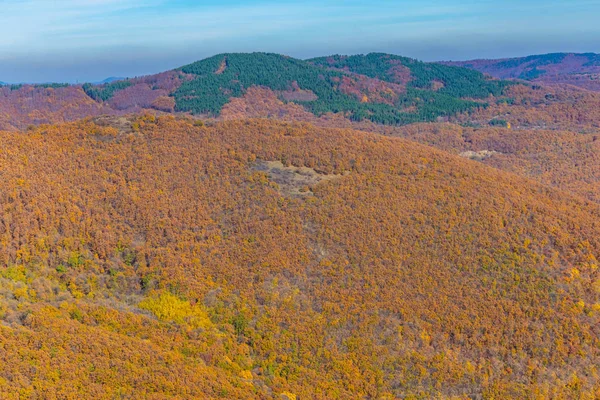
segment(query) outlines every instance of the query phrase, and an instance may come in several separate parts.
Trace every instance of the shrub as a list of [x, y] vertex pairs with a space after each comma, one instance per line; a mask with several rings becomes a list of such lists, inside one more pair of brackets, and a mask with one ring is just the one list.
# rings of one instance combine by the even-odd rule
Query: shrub
[[194, 328], [208, 328], [211, 323], [206, 313], [200, 305], [191, 305], [189, 301], [183, 300], [168, 292], [164, 292], [157, 296], [147, 298], [138, 304], [139, 308], [149, 311], [159, 319], [168, 322], [174, 322], [180, 324], [186, 324]]

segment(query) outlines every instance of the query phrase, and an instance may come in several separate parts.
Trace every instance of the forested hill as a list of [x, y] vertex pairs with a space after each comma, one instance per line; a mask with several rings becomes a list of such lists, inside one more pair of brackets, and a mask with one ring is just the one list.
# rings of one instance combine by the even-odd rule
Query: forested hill
[[131, 118], [105, 118], [31, 129], [27, 134], [0, 131], [0, 202], [4, 212], [0, 222], [0, 398], [89, 399], [503, 399], [594, 399], [598, 393], [600, 356], [600, 268], [600, 206], [570, 194], [409, 141], [360, 131], [320, 128], [307, 124], [260, 120], [227, 121], [202, 126], [192, 119], [148, 115]]
[[405, 57], [381, 53], [372, 53], [365, 55], [343, 56], [338, 55], [327, 57], [315, 58], [308, 61], [315, 65], [334, 68], [379, 79], [390, 82], [406, 85], [411, 88], [429, 91], [437, 91], [438, 93], [458, 98], [480, 98], [484, 99], [491, 95], [501, 96], [507, 82], [491, 80], [479, 72], [463, 68], [433, 63], [427, 63]]
[[[22, 129], [31, 124], [69, 121], [73, 116], [82, 118], [91, 114], [124, 114], [149, 109], [172, 113], [181, 112], [218, 118], [223, 107], [233, 99], [244, 97], [249, 89], [257, 87], [270, 90], [283, 102], [297, 104], [317, 117], [333, 112], [355, 121], [367, 120], [382, 124], [395, 125], [446, 118], [485, 107], [490, 101], [490, 96], [502, 97], [506, 82], [484, 78], [483, 74], [468, 69], [421, 62], [403, 57], [381, 54], [347, 57], [336, 56], [306, 61], [277, 54], [261, 53], [235, 53], [217, 55], [174, 70], [155, 75], [96, 84], [87, 83], [80, 87], [12, 85], [3, 87], [0, 93], [0, 128], [7, 129], [14, 127]], [[77, 109], [86, 109], [85, 113], [77, 113]]]
[[[356, 56], [362, 60], [358, 69], [333, 69], [328, 63], [308, 62], [275, 54], [254, 53], [250, 54], [223, 54], [180, 68], [182, 72], [192, 75], [174, 94], [177, 109], [181, 111], [218, 114], [231, 97], [240, 97], [251, 86], [263, 86], [275, 91], [284, 99], [302, 104], [317, 116], [328, 112], [347, 113], [352, 120], [368, 119], [382, 124], [403, 124], [418, 121], [429, 121], [441, 116], [447, 116], [485, 105], [468, 99], [484, 99], [492, 95], [501, 96], [506, 83], [488, 80], [481, 74], [467, 69], [430, 64], [393, 56], [380, 55]], [[405, 60], [410, 67], [401, 77], [382, 71], [381, 57]]]
[[541, 55], [534, 55], [518, 58], [490, 60], [476, 60], [444, 63], [450, 65], [464, 67], [473, 69], [501, 79], [508, 79], [512, 78], [549, 83], [566, 83], [593, 90], [600, 91], [600, 54], [590, 53], [553, 53]]

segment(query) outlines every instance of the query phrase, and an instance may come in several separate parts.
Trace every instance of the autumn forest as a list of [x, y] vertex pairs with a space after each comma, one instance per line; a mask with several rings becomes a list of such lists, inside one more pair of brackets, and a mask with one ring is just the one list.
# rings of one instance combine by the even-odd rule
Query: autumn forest
[[[429, 63], [385, 53], [350, 56], [337, 55], [303, 60], [270, 53], [224, 53], [163, 73], [98, 84], [1, 85], [0, 93], [0, 399], [598, 399], [600, 395], [600, 93], [593, 87], [540, 78], [562, 66], [577, 55], [552, 56], [500, 63]], [[491, 76], [501, 68], [509, 68], [513, 75]]]

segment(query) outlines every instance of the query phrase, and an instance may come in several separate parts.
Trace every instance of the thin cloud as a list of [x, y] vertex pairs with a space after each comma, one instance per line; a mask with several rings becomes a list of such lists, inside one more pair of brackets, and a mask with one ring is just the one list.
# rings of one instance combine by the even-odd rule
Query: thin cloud
[[[600, 14], [600, 0], [575, 0], [568, 2], [561, 0], [505, 0], [501, 2], [489, 0], [310, 0], [302, 2], [283, 0], [242, 1], [238, 0], [6, 0], [2, 2], [0, 34], [0, 81], [28, 80], [24, 75], [49, 75], [44, 80], [52, 80], [57, 76], [69, 81], [103, 78], [89, 74], [126, 75], [154, 72], [218, 52], [237, 51], [274, 51], [302, 57], [332, 53], [351, 53], [371, 51], [388, 51], [430, 60], [439, 59], [490, 56], [496, 48], [501, 55], [517, 35], [522, 43], [518, 48], [534, 52], [548, 52], [570, 43], [574, 50], [584, 47], [589, 51], [600, 50], [589, 45], [589, 36], [599, 33], [595, 16]], [[110, 65], [126, 70], [108, 70]]]

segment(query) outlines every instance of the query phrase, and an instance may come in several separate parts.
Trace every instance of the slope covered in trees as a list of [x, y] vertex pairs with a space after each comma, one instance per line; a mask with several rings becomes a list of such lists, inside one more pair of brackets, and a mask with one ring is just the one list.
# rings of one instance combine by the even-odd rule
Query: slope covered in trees
[[[491, 94], [501, 95], [503, 85], [498, 82], [486, 83], [487, 87], [478, 89], [477, 96], [469, 96], [479, 82], [471, 82], [468, 78], [480, 74], [465, 69], [441, 66], [433, 64], [429, 67], [423, 67], [423, 63], [413, 62], [418, 66], [408, 74], [409, 88], [404, 81], [390, 79], [386, 76], [366, 73], [362, 70], [354, 71], [357, 75], [322, 67], [315, 61], [307, 62], [275, 54], [254, 53], [250, 54], [223, 54], [180, 68], [183, 72], [195, 78], [184, 83], [174, 94], [178, 111], [218, 114], [231, 97], [241, 97], [251, 86], [262, 86], [281, 93], [307, 91], [313, 98], [294, 100], [318, 116], [327, 113], [346, 113], [351, 119], [359, 121], [366, 119], [379, 123], [396, 125], [419, 121], [429, 121], [441, 116], [452, 115], [482, 106], [478, 103], [461, 99], [465, 97], [486, 97]], [[435, 79], [448, 87], [437, 91], [424, 84]], [[380, 85], [376, 85], [376, 81], [366, 82], [365, 76], [379, 80]]]
[[448, 62], [444, 64], [470, 68], [504, 80], [512, 78], [540, 82], [569, 84], [600, 92], [600, 55], [593, 53], [551, 53], [552, 54], [526, 56], [528, 57], [493, 60], [476, 60], [456, 62]]
[[530, 130], [534, 136], [536, 130], [569, 130], [576, 133], [585, 134], [598, 134], [600, 130], [600, 93], [583, 89], [568, 85], [516, 85], [506, 90], [505, 97], [489, 103], [488, 107], [479, 109], [453, 117], [449, 120], [467, 126], [481, 127], [490, 126], [499, 126], [510, 127], [517, 130]]
[[297, 105], [283, 103], [273, 92], [266, 89], [251, 88], [242, 98], [234, 99], [224, 107], [220, 118], [232, 120], [248, 117], [275, 119], [290, 121], [305, 121], [323, 127], [346, 127], [398, 137], [426, 144], [457, 155], [463, 154], [486, 164], [536, 180], [542, 183], [575, 193], [600, 202], [600, 139], [599, 122], [600, 94], [567, 88], [534, 88], [521, 85], [509, 88], [510, 102], [499, 102], [468, 115], [460, 115], [451, 119], [452, 123], [422, 123], [399, 127], [379, 125], [368, 121], [352, 122], [339, 115], [330, 114], [317, 117]]
[[9, 85], [0, 87], [0, 130], [24, 130], [30, 125], [35, 125], [43, 123], [56, 123], [76, 120], [89, 116], [94, 116], [104, 114], [111, 114], [116, 113], [110, 106], [96, 102], [84, 93], [82, 89], [74, 86], [26, 85]]
[[483, 74], [464, 68], [449, 66], [433, 63], [427, 63], [404, 57], [381, 53], [371, 53], [366, 55], [342, 56], [338, 55], [313, 59], [309, 60], [312, 64], [344, 70], [391, 82], [406, 84], [410, 87], [426, 91], [433, 90], [446, 95], [457, 98], [477, 98], [484, 99], [492, 95], [500, 97], [504, 88], [508, 86], [508, 82], [487, 79]]
[[400, 129], [391, 129], [381, 132], [429, 145], [449, 152], [479, 161], [496, 168], [511, 172], [566, 191], [579, 195], [600, 203], [600, 141], [597, 134], [584, 134], [567, 130], [558, 130], [540, 129], [536, 130], [514, 129], [487, 126], [481, 127], [463, 126], [455, 124], [416, 124]]
[[304, 61], [274, 54], [254, 53], [250, 54], [222, 54], [165, 73], [96, 85], [69, 86], [57, 84], [47, 85], [8, 85], [0, 88], [0, 129], [25, 129], [32, 124], [64, 122], [101, 114], [118, 115], [148, 111], [155, 113], [186, 113], [207, 118], [222, 119], [223, 109], [236, 108], [237, 117], [253, 116], [254, 105], [245, 114], [241, 106], [248, 96], [255, 98], [261, 92], [263, 102], [271, 104], [273, 95], [289, 109], [298, 107], [318, 118], [343, 118], [356, 122], [371, 122], [386, 125], [396, 125], [443, 120], [475, 125], [509, 122], [516, 127], [586, 130], [597, 125], [598, 98], [595, 93], [569, 86], [519, 85], [486, 78], [481, 73], [464, 68], [423, 62], [393, 55], [374, 53], [356, 56], [333, 56]]
[[3, 398], [281, 398], [351, 399], [358, 398], [592, 398], [598, 394], [600, 353], [597, 328], [600, 321], [600, 279], [596, 258], [600, 251], [600, 206], [576, 196], [406, 140], [350, 130], [318, 128], [308, 124], [256, 120], [223, 122], [210, 126], [168, 116], [100, 120], [34, 128], [28, 133], [0, 132], [0, 203], [3, 217], [0, 221], [0, 338], [0, 391]]
[[[299, 104], [314, 115], [339, 114], [354, 121], [368, 120], [377, 123], [391, 125], [402, 125], [414, 122], [432, 121], [485, 107], [488, 96], [501, 96], [506, 83], [484, 79], [483, 75], [468, 69], [424, 63], [396, 56], [377, 54], [344, 58], [354, 66], [360, 58], [359, 68], [335, 68], [318, 60], [304, 61], [276, 54], [262, 53], [232, 53], [218, 55], [174, 70], [150, 76], [104, 83], [69, 87], [53, 85], [52, 89], [62, 89], [56, 93], [46, 93], [48, 102], [57, 102], [56, 97], [67, 94], [76, 118], [97, 114], [89, 110], [77, 112], [83, 101], [79, 97], [83, 92], [109, 114], [121, 114], [125, 112], [138, 112], [142, 109], [164, 112], [180, 112], [213, 117], [218, 117], [223, 107], [233, 99], [243, 97], [250, 88], [262, 87], [271, 90], [285, 102]], [[12, 117], [15, 121], [5, 127], [20, 127], [31, 123], [64, 121], [50, 105], [38, 102], [35, 107], [46, 117], [34, 119], [21, 112], [15, 112]], [[3, 92], [10, 90], [10, 95], [0, 100], [12, 105], [29, 91], [41, 91], [49, 85], [6, 87]], [[382, 63], [384, 59], [395, 72], [383, 73]], [[405, 70], [397, 70], [400, 62], [407, 65]], [[339, 63], [342, 58], [334, 57]]]

